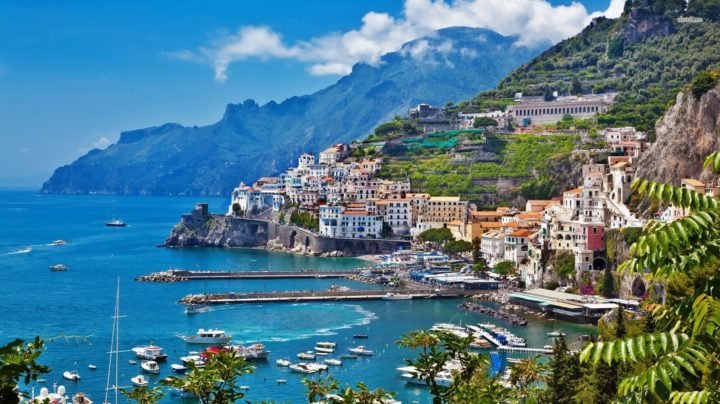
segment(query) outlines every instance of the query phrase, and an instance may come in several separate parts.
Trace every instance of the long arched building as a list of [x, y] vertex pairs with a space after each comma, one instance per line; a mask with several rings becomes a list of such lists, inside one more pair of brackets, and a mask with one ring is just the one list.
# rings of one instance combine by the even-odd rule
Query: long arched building
[[612, 103], [616, 93], [609, 93], [605, 94], [576, 96], [561, 96], [549, 101], [545, 101], [544, 97], [524, 97], [520, 95], [515, 98], [515, 104], [508, 106], [507, 111], [509, 117], [512, 118], [515, 124], [523, 127], [541, 124], [555, 123], [562, 120], [564, 115], [568, 114], [577, 119], [588, 118], [594, 117], [596, 114], [606, 112]]

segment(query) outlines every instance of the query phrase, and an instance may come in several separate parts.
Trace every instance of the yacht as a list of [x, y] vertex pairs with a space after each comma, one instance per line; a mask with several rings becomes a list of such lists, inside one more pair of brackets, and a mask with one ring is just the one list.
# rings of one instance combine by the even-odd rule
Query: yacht
[[312, 351], [308, 351], [306, 352], [302, 352], [297, 354], [297, 356], [299, 359], [308, 360], [315, 360], [316, 356], [316, 354]]
[[204, 358], [199, 355], [195, 353], [196, 354], [191, 354], [180, 358], [180, 359], [186, 366], [191, 363], [192, 363], [197, 367], [199, 368], [204, 366], [205, 364]]
[[57, 264], [49, 267], [50, 270], [54, 272], [57, 272], [66, 271], [70, 268], [63, 264]]
[[207, 312], [210, 310], [210, 306], [203, 304], [187, 304], [185, 310], [185, 314], [195, 314]]
[[327, 342], [319, 341], [321, 342], [316, 342], [316, 347], [320, 347], [327, 348], [335, 349], [337, 347], [337, 343], [333, 342]]
[[351, 353], [363, 356], [370, 356], [374, 355], [372, 350], [368, 350], [363, 346], [358, 346], [354, 348], [350, 348], [347, 350]]
[[368, 334], [356, 334], [352, 336], [354, 337], [352, 338], [359, 339], [365, 339], [369, 338]]
[[97, 366], [93, 364], [89, 364], [88, 367], [88, 369], [92, 370], [96, 370], [97, 368]]
[[121, 220], [117, 219], [113, 219], [113, 220], [106, 222], [105, 225], [109, 227], [125, 227], [126, 225], [126, 223]]
[[187, 371], [187, 367], [183, 365], [177, 364], [171, 364], [171, 368], [174, 372], [179, 374], [183, 374]]
[[[400, 377], [407, 382], [412, 384], [421, 385], [427, 385], [427, 381], [419, 377], [416, 368], [412, 366], [401, 367], [396, 369], [401, 372]], [[451, 372], [448, 370], [443, 370], [436, 375], [435, 379], [435, 383], [440, 386], [446, 387], [450, 387], [453, 380]]]
[[67, 245], [67, 242], [64, 240], [58, 239], [60, 240], [54, 240], [51, 244], [54, 246], [62, 246]]
[[384, 300], [411, 300], [413, 296], [409, 295], [389, 292], [381, 298]]
[[232, 336], [225, 333], [225, 331], [217, 329], [199, 329], [195, 335], [177, 335], [187, 343], [194, 344], [216, 344], [223, 345], [228, 343], [232, 340]]
[[285, 379], [278, 379], [275, 381], [279, 384], [286, 384], [287, 382], [287, 380]]
[[128, 359], [128, 364], [131, 365], [136, 365], [137, 363], [138, 362], [132, 359], [130, 359], [129, 361]]
[[63, 378], [68, 379], [66, 380], [76, 381], [80, 380], [81, 377], [77, 371], [66, 371], [64, 372], [63, 373]]
[[158, 374], [160, 373], [160, 369], [157, 362], [150, 360], [143, 360], [145, 361], [141, 361], [141, 367], [143, 371], [154, 374]]
[[327, 359], [323, 362], [329, 365], [338, 366], [342, 366], [342, 361], [338, 359]]
[[256, 343], [249, 346], [238, 345], [232, 347], [232, 351], [236, 352], [247, 360], [266, 360], [270, 352], [265, 347], [263, 344]]
[[156, 361], [157, 362], [162, 362], [166, 361], [167, 357], [162, 348], [158, 346], [153, 345], [141, 346], [132, 348], [132, 350], [136, 355], [139, 359]]
[[290, 365], [289, 368], [294, 372], [307, 374], [311, 374], [316, 373], [320, 370], [313, 366], [310, 366], [310, 364], [301, 362], [301, 363]]
[[145, 376], [141, 375], [136, 376], [130, 379], [133, 385], [141, 387], [146, 386], [148, 386], [148, 380], [143, 377]]
[[333, 353], [335, 350], [336, 349], [324, 347], [318, 346], [317, 346], [313, 349], [317, 352], [320, 353]]
[[289, 360], [283, 359], [277, 359], [276, 362], [277, 365], [281, 367], [288, 367], [292, 364]]

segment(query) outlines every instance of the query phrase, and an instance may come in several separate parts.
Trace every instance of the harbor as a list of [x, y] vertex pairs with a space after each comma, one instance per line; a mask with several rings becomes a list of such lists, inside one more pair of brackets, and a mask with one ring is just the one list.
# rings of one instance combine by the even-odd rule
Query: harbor
[[403, 289], [390, 292], [383, 290], [359, 290], [337, 291], [299, 291], [244, 293], [227, 293], [197, 294], [187, 295], [178, 302], [182, 304], [209, 304], [213, 305], [226, 304], [261, 303], [308, 302], [328, 301], [333, 302], [352, 301], [385, 300], [391, 301], [398, 300], [427, 299], [445, 299], [466, 297], [468, 292], [463, 290], [415, 289]]
[[135, 278], [136, 281], [151, 282], [177, 282], [199, 280], [241, 280], [246, 279], [250, 280], [255, 279], [261, 280], [266, 279], [299, 279], [322, 278], [328, 279], [337, 278], [345, 278], [359, 274], [359, 271], [325, 271], [311, 270], [299, 271], [295, 270], [273, 271], [196, 271], [177, 269], [173, 269], [165, 271], [156, 272], [146, 275], [139, 276]]

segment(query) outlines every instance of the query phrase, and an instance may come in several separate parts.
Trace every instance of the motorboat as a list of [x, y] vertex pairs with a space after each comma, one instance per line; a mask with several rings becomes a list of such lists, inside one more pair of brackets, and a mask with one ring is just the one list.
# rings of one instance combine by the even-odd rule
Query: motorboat
[[110, 227], [125, 227], [126, 225], [127, 224], [123, 221], [118, 219], [114, 219], [105, 223], [105, 226]]
[[141, 387], [149, 385], [148, 384], [148, 380], [142, 375], [138, 375], [130, 379], [133, 385]]
[[54, 246], [63, 246], [67, 245], [67, 242], [64, 240], [60, 239], [58, 240], [54, 240], [51, 244]]
[[334, 349], [337, 347], [337, 343], [333, 342], [325, 342], [321, 341], [316, 343], [316, 347], [329, 348]]
[[250, 386], [244, 385], [239, 386], [239, 389], [242, 390], [246, 391], [250, 389]]
[[266, 348], [263, 344], [256, 343], [248, 346], [238, 345], [232, 347], [232, 351], [236, 352], [247, 360], [266, 360], [270, 352]]
[[411, 300], [412, 296], [411, 295], [388, 292], [381, 298], [384, 300]]
[[160, 369], [157, 362], [150, 360], [143, 360], [145, 361], [141, 361], [141, 366], [142, 370], [148, 373], [154, 374], [158, 374], [160, 373]]
[[131, 365], [136, 365], [137, 363], [138, 362], [132, 359], [130, 359], [129, 361], [128, 359], [128, 364]]
[[72, 403], [75, 404], [93, 404], [93, 401], [87, 396], [82, 392], [79, 392], [72, 396]]
[[131, 349], [136, 355], [139, 359], [155, 361], [156, 362], [162, 362], [166, 361], [167, 357], [162, 348], [158, 346], [154, 345], [150, 345], [146, 346], [140, 346]]
[[232, 336], [225, 333], [225, 331], [217, 329], [210, 329], [206, 330], [201, 328], [197, 331], [195, 335], [177, 335], [187, 343], [192, 344], [212, 344], [223, 345], [227, 344], [232, 340]]
[[327, 359], [323, 362], [329, 365], [338, 366], [342, 366], [342, 361], [338, 359]]
[[96, 370], [97, 368], [97, 366], [93, 364], [89, 364], [88, 367], [88, 369], [92, 370]]
[[319, 356], [328, 356], [331, 354], [327, 352], [316, 352], [316, 355]]
[[277, 359], [276, 362], [277, 365], [281, 367], [288, 367], [292, 364], [289, 360], [283, 359]]
[[547, 335], [548, 337], [555, 338], [562, 336], [566, 336], [566, 334], [556, 330], [557, 331], [548, 332]]
[[40, 390], [40, 394], [29, 401], [30, 403], [37, 404], [49, 402], [52, 403], [65, 403], [67, 398], [66, 393], [66, 389], [63, 385], [57, 386], [55, 383], [53, 386], [53, 392], [50, 392], [47, 387], [42, 387]]
[[292, 370], [291, 371], [298, 373], [311, 374], [316, 373], [320, 370], [313, 366], [310, 366], [310, 364], [300, 362], [302, 363], [293, 364], [288, 367]]
[[174, 372], [179, 374], [183, 374], [187, 371], [187, 367], [183, 365], [179, 364], [171, 364], [171, 368]]
[[186, 366], [191, 363], [193, 363], [196, 367], [201, 368], [199, 367], [204, 367], [205, 363], [205, 361], [203, 357], [197, 354], [192, 354], [185, 356], [180, 358], [180, 359]]
[[50, 270], [54, 272], [68, 271], [69, 267], [63, 264], [57, 264], [49, 267]]
[[81, 377], [77, 371], [66, 371], [64, 372], [63, 373], [63, 378], [68, 379], [66, 380], [76, 381], [80, 380]]
[[276, 380], [278, 384], [283, 384], [287, 383], [287, 380], [285, 379], [278, 379]]
[[352, 336], [354, 337], [352, 338], [359, 339], [365, 339], [369, 338], [368, 334], [356, 334]]
[[349, 352], [355, 354], [363, 356], [370, 356], [374, 355], [372, 350], [368, 350], [363, 346], [356, 346], [358, 347], [350, 348], [348, 350]]
[[[457, 368], [457, 364], [451, 362], [446, 364], [443, 370], [437, 373], [434, 380], [437, 385], [445, 387], [449, 387], [453, 381], [452, 370]], [[427, 381], [419, 377], [416, 367], [412, 366], [403, 366], [396, 369], [401, 372], [400, 377], [409, 383], [420, 385], [427, 385]]]
[[346, 354], [348, 353], [339, 355], [339, 358], [344, 359], [357, 359], [358, 357], [358, 355], [354, 354]]
[[481, 349], [488, 349], [492, 347], [492, 345], [486, 340], [482, 338], [476, 338], [468, 345], [472, 348]]
[[313, 349], [317, 352], [320, 353], [333, 353], [335, 350], [336, 349], [324, 347], [318, 346], [317, 346]]
[[185, 308], [185, 314], [195, 314], [208, 312], [210, 309], [209, 305], [203, 304], [187, 304]]
[[307, 352], [302, 352], [297, 354], [297, 356], [299, 359], [308, 360], [315, 360], [317, 354], [312, 351], [305, 351]]

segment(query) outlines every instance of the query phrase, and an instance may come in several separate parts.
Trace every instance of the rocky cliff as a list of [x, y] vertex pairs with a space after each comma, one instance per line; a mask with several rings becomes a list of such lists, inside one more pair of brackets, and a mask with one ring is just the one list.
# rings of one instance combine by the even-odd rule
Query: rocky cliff
[[179, 223], [173, 229], [163, 245], [170, 247], [252, 247], [265, 246], [269, 240], [266, 226], [259, 222], [255, 223], [230, 217], [215, 215], [204, 215], [194, 212], [191, 214], [183, 215]]
[[697, 99], [689, 93], [679, 93], [676, 102], [656, 125], [657, 140], [640, 161], [639, 165], [638, 176], [656, 181], [678, 185], [681, 178], [698, 178], [703, 181], [713, 180], [713, 175], [702, 167], [704, 159], [707, 155], [714, 151], [720, 150], [720, 84], [719, 84]]

